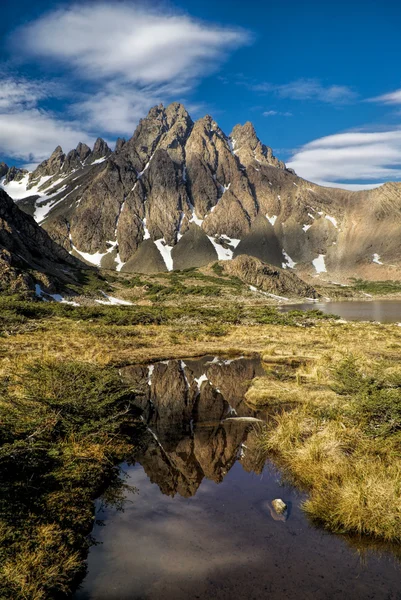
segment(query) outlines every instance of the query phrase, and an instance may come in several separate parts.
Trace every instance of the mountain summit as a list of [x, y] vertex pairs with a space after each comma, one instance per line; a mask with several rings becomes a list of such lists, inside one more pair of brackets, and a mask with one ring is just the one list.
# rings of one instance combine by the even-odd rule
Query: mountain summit
[[60, 147], [32, 173], [9, 169], [3, 162], [0, 166], [3, 187], [19, 202], [20, 208], [34, 216], [54, 240], [75, 256], [98, 266], [130, 272], [156, 272], [202, 266], [214, 260], [228, 260], [246, 253], [272, 265], [295, 270], [303, 276], [339, 277], [360, 276], [382, 279], [395, 277], [400, 267], [401, 184], [390, 183], [374, 190], [357, 192], [321, 187], [300, 178], [273, 155], [273, 151], [259, 140], [252, 124], [237, 125], [228, 137], [210, 115], [194, 122], [182, 104], [174, 103], [166, 107], [160, 105], [152, 108], [129, 140], [119, 139], [113, 152], [100, 137], [92, 149], [82, 143], [66, 155]]

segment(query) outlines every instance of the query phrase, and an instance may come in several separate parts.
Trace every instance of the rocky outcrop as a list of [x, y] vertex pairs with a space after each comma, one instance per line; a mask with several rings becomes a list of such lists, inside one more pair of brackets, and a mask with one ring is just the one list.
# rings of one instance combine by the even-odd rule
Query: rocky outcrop
[[[401, 184], [387, 184], [374, 190], [355, 192], [320, 187], [299, 177], [274, 156], [272, 150], [259, 140], [251, 122], [236, 126], [228, 137], [210, 115], [205, 116], [194, 123], [185, 108], [178, 103], [153, 107], [129, 140], [119, 139], [113, 152], [100, 137], [91, 151], [84, 143], [65, 155], [60, 147], [29, 176], [27, 198], [23, 198], [17, 180], [25, 185], [26, 172], [9, 168], [2, 185], [11, 192], [17, 188], [21, 208], [35, 217], [55, 240], [71, 252], [82, 252], [96, 257], [112, 244], [115, 249], [106, 262], [109, 267], [124, 264], [124, 271], [136, 268], [148, 271], [178, 269], [204, 265], [206, 260], [218, 258], [228, 260], [242, 254], [253, 256], [271, 265], [293, 270], [305, 278], [327, 278], [340, 281], [352, 276], [381, 279], [397, 279], [401, 268], [400, 207]], [[153, 257], [152, 261], [146, 257], [143, 248]]]
[[[100, 160], [109, 156], [112, 152], [108, 145], [103, 139], [99, 137], [95, 142], [93, 150], [90, 154], [90, 162], [93, 162], [97, 160]], [[81, 144], [78, 145], [81, 146]], [[89, 156], [89, 154], [86, 155]]]
[[0, 178], [2, 178], [8, 173], [9, 169], [8, 165], [6, 163], [2, 162], [0, 162]]
[[252, 123], [248, 122], [243, 125], [236, 125], [230, 135], [230, 138], [234, 152], [239, 159], [242, 165], [246, 167], [252, 165], [256, 162], [267, 166], [271, 166], [282, 169], [286, 168], [284, 163], [275, 157], [271, 148], [264, 145], [258, 138]]
[[281, 269], [264, 263], [258, 259], [251, 256], [241, 255], [231, 261], [224, 263], [224, 268], [227, 273], [240, 279], [244, 282], [253, 286], [267, 293], [282, 296], [317, 298], [318, 294], [314, 288], [303, 281], [292, 272], [288, 270]]
[[35, 286], [35, 281], [45, 282], [44, 286], [51, 290], [54, 282], [65, 283], [76, 282], [77, 270], [84, 266], [64, 249], [56, 244], [42, 228], [36, 223], [32, 217], [21, 211], [8, 195], [0, 189], [0, 290], [17, 291], [32, 290]]
[[203, 230], [198, 225], [191, 223], [188, 230], [182, 237], [179, 244], [175, 245], [172, 250], [172, 258], [175, 269], [182, 270], [193, 267], [202, 267], [218, 259], [217, 253], [213, 245]]
[[266, 263], [281, 267], [284, 259], [282, 248], [272, 225], [264, 216], [260, 215], [253, 221], [249, 232], [241, 240], [234, 252], [234, 256], [244, 255], [249, 255], [257, 258]]
[[3, 174], [5, 174], [5, 182], [4, 180], [5, 185], [6, 185], [13, 181], [20, 182], [24, 177], [28, 175], [28, 171], [24, 169], [16, 168], [18, 167], [13, 166], [9, 168], [4, 164], [6, 163], [1, 163], [4, 165], [3, 170], [4, 172], [4, 168], [7, 167], [7, 171]]
[[164, 272], [168, 271], [166, 265], [159, 251], [152, 240], [149, 239], [142, 242], [138, 248], [138, 249], [124, 265], [121, 270], [122, 272], [151, 274]]
[[66, 157], [61, 147], [62, 146], [57, 146], [51, 155], [49, 159], [43, 161], [30, 175], [29, 179], [29, 183], [27, 189], [31, 188], [38, 184], [38, 183], [42, 177], [50, 177], [58, 173], [60, 173], [63, 167]]

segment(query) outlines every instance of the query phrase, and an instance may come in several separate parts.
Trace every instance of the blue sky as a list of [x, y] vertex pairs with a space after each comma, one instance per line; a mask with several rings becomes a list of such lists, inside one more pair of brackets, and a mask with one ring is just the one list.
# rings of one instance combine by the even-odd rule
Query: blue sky
[[0, 158], [10, 164], [27, 165], [43, 160], [60, 143], [67, 152], [80, 141], [92, 143], [99, 134], [112, 143], [119, 136], [131, 136], [139, 119], [157, 102], [183, 101], [194, 118], [210, 113], [228, 135], [236, 123], [252, 120], [260, 138], [303, 177], [325, 184], [365, 187], [389, 180], [401, 180], [401, 37], [399, 33], [401, 5], [393, 1], [313, 1], [226, 0], [138, 2], [134, 1], [59, 3], [47, 0], [3, 0], [1, 21]]

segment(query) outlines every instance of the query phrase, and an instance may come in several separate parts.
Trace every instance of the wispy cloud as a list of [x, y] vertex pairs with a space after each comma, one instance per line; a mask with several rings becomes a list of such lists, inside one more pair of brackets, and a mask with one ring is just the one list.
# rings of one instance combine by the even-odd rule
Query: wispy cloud
[[16, 41], [30, 55], [61, 62], [79, 72], [81, 76], [97, 80], [110, 78], [143, 85], [158, 84], [175, 79], [180, 82], [187, 81], [216, 69], [228, 51], [250, 41], [250, 34], [238, 28], [222, 27], [197, 21], [185, 15], [162, 12], [128, 2], [112, 4], [101, 2], [82, 6], [77, 4], [70, 7], [56, 10], [23, 27], [16, 37]]
[[399, 89], [392, 92], [372, 98], [368, 99], [369, 102], [376, 102], [384, 104], [394, 105], [401, 104], [401, 89]]
[[315, 140], [305, 145], [295, 152], [288, 163], [298, 174], [307, 179], [323, 185], [331, 185], [353, 189], [372, 187], [389, 180], [397, 180], [401, 178], [401, 128], [384, 131], [371, 131], [340, 133]]
[[79, 103], [73, 105], [71, 109], [77, 119], [86, 123], [89, 128], [94, 131], [101, 131], [113, 135], [132, 135], [134, 128], [139, 119], [145, 116], [150, 107], [159, 103], [170, 96], [147, 89], [138, 90], [119, 84], [106, 86], [100, 91], [90, 94]]
[[3, 74], [0, 89], [0, 110], [5, 111], [25, 108], [25, 110], [37, 105], [38, 101], [48, 97], [51, 93], [51, 86], [43, 82], [33, 82], [23, 78], [7, 78]]
[[59, 144], [69, 149], [76, 146], [80, 139], [89, 143], [93, 142], [92, 136], [85, 131], [78, 122], [71, 121], [67, 122], [51, 112], [39, 107], [41, 101], [47, 99], [55, 93], [54, 86], [45, 82], [33, 82], [22, 78], [18, 79], [4, 78], [0, 88], [0, 153], [26, 162], [39, 162], [48, 156], [51, 151]]
[[317, 79], [300, 79], [284, 84], [276, 84], [267, 82], [257, 83], [251, 83], [241, 79], [238, 83], [245, 85], [253, 91], [261, 93], [271, 93], [281, 98], [285, 98], [295, 100], [310, 100], [333, 104], [345, 104], [354, 101], [359, 95], [351, 88], [344, 85], [326, 85]]
[[[88, 132], [116, 135], [131, 135], [138, 121], [152, 105], [190, 95], [201, 78], [215, 72], [234, 49], [251, 42], [251, 34], [239, 28], [223, 27], [193, 19], [189, 16], [130, 2], [108, 3], [102, 1], [68, 6], [53, 10], [13, 32], [10, 38], [10, 46], [15, 55], [27, 62], [40, 63], [43, 72], [47, 67], [62, 67], [60, 82], [56, 85], [49, 81], [42, 82], [14, 79], [10, 75], [0, 88], [0, 152], [26, 160], [35, 161], [47, 156], [59, 142], [69, 149], [81, 139], [86, 142], [92, 137]], [[44, 110], [45, 103], [53, 94], [65, 102], [63, 116]], [[68, 115], [72, 120], [67, 123]]]
[[267, 110], [262, 113], [262, 115], [266, 117], [275, 116], [279, 116], [290, 117], [294, 115], [290, 112], [289, 111], [283, 112], [275, 110]]

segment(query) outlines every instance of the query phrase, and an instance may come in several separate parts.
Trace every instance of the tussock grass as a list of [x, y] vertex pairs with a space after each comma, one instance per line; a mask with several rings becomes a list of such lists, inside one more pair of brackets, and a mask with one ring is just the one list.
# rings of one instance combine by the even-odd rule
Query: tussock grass
[[303, 507], [309, 516], [332, 531], [365, 534], [391, 541], [401, 541], [401, 371], [391, 363], [391, 359], [369, 362], [362, 355], [364, 346], [360, 338], [359, 356], [348, 354], [338, 358], [325, 355], [294, 370], [295, 383], [275, 381], [270, 377], [257, 379], [247, 394], [247, 401], [255, 404], [282, 403], [290, 403], [290, 409], [284, 409], [273, 417], [261, 439], [262, 446], [275, 457], [295, 482], [309, 491], [309, 496]]

